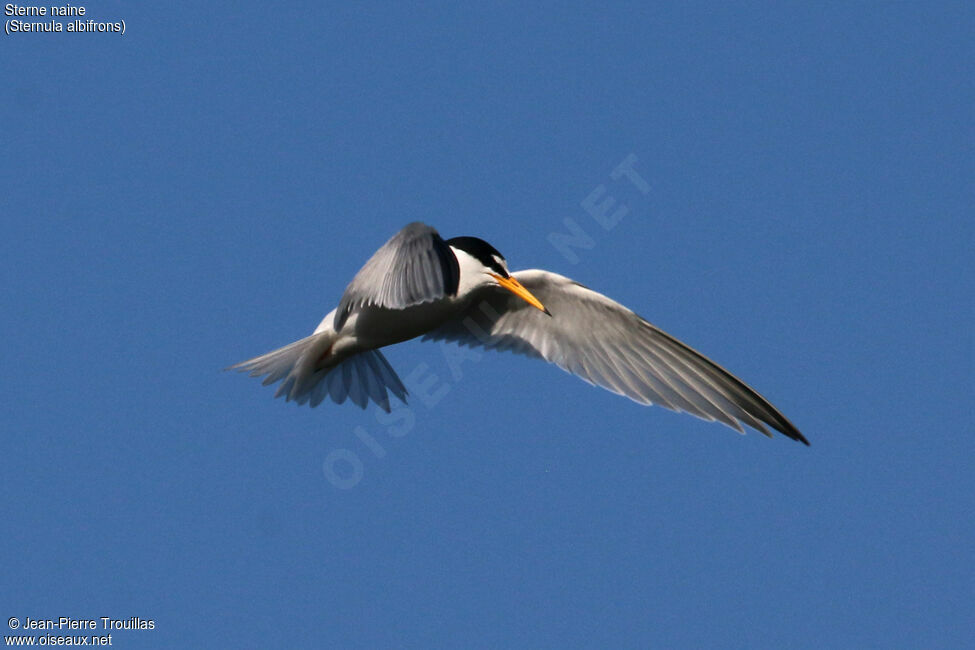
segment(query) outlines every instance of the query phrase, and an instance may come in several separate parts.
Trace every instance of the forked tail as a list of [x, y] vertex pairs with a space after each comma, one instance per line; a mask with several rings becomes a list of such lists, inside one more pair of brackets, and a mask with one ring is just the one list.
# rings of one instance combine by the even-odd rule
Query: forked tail
[[335, 337], [333, 331], [322, 331], [278, 349], [227, 368], [247, 373], [255, 377], [266, 375], [262, 383], [267, 386], [283, 379], [274, 396], [285, 396], [287, 401], [293, 400], [300, 404], [318, 405], [328, 396], [337, 404], [348, 400], [365, 409], [370, 399], [387, 412], [391, 411], [387, 389], [405, 403], [407, 392], [399, 377], [379, 350], [370, 350], [350, 356], [335, 366], [321, 367], [322, 356], [328, 351]]

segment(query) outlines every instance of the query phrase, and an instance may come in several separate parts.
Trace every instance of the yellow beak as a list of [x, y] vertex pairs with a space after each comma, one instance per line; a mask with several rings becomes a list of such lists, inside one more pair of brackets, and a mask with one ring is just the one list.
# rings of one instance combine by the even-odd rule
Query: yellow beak
[[492, 273], [491, 275], [495, 278], [499, 285], [521, 298], [529, 304], [549, 315], [550, 313], [537, 298], [533, 295], [517, 280], [510, 276], [506, 278]]

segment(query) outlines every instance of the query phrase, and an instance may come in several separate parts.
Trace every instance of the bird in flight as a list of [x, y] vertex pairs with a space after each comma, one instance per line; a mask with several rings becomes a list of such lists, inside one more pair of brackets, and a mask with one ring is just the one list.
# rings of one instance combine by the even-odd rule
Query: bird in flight
[[445, 340], [502, 351], [506, 350], [546, 360], [581, 378], [645, 405], [654, 404], [727, 425], [744, 434], [743, 424], [771, 437], [770, 428], [806, 445], [810, 444], [794, 425], [762, 396], [720, 366], [615, 301], [564, 276], [542, 270], [508, 271], [506, 260], [493, 246], [475, 236], [443, 239], [433, 227], [415, 221], [398, 232], [372, 256], [350, 282], [335, 309], [328, 313], [310, 336], [230, 367], [257, 377], [266, 375], [263, 385], [282, 382], [274, 395], [315, 407], [328, 397], [338, 404], [350, 400], [364, 409], [370, 400], [389, 413], [389, 392], [405, 403], [407, 390], [379, 348], [422, 336], [424, 340]]

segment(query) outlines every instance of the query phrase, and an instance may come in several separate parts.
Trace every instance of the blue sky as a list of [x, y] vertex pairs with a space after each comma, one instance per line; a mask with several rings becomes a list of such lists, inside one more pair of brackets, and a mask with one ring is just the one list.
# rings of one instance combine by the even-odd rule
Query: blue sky
[[[307, 2], [132, 5], [104, 1], [85, 5], [88, 19], [126, 22], [126, 34], [13, 34], [0, 36], [3, 319], [0, 614], [13, 618], [153, 618], [155, 630], [116, 632], [115, 647], [960, 647], [972, 638], [973, 545], [973, 226], [975, 10], [963, 3], [837, 3], [570, 7], [336, 6]], [[349, 405], [299, 408], [223, 367], [306, 335], [336, 302], [356, 270], [394, 231], [414, 219], [434, 224], [444, 236], [481, 235], [505, 254], [512, 268], [550, 268], [604, 292], [723, 364], [771, 399], [811, 440], [810, 448], [631, 403], [537, 361], [497, 354], [461, 359], [438, 344], [410, 342], [386, 351], [401, 376], [430, 388], [387, 419]], [[581, 203], [600, 190], [629, 211], [608, 231], [590, 217]], [[570, 260], [549, 242], [569, 219], [592, 240]], [[629, 155], [651, 189], [646, 195], [610, 172]]]

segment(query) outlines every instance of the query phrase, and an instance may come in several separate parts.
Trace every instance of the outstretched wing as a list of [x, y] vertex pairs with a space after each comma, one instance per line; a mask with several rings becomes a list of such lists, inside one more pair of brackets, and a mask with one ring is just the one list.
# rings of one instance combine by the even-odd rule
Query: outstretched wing
[[741, 432], [743, 423], [771, 437], [766, 425], [793, 439], [809, 444], [799, 431], [774, 407], [758, 393], [712, 361], [654, 326], [624, 306], [561, 275], [539, 270], [518, 271], [512, 275], [549, 309], [550, 317], [504, 289], [492, 287], [483, 290], [464, 313], [423, 337], [427, 339], [443, 339], [500, 350], [507, 350], [544, 359], [592, 383], [645, 404], [657, 404], [676, 411], [683, 411], [710, 421], [719, 421]]
[[391, 309], [400, 309], [456, 294], [459, 281], [459, 267], [455, 256], [449, 247], [434, 228], [419, 222], [414, 222], [406, 226], [385, 243], [367, 262], [348, 285], [337, 308], [334, 325], [336, 330], [340, 329], [348, 316], [355, 308], [365, 305], [374, 305]]

